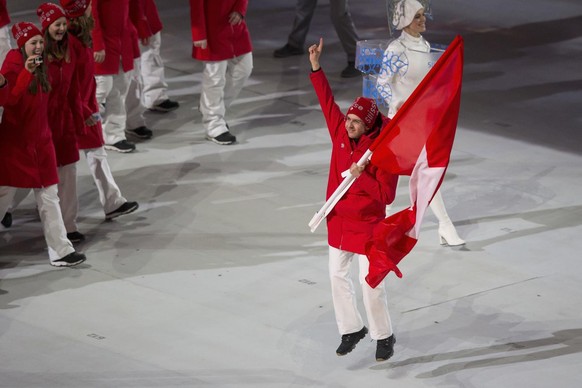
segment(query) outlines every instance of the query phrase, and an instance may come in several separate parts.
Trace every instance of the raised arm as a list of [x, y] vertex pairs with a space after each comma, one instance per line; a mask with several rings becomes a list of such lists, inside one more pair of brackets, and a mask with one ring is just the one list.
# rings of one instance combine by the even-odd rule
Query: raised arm
[[321, 38], [319, 44], [315, 44], [309, 47], [309, 57], [312, 69], [310, 76], [311, 81], [318, 98], [330, 134], [333, 138], [338, 130], [344, 130], [344, 121], [345, 117], [336, 103], [329, 83], [319, 63], [319, 59], [321, 55], [323, 46], [323, 41]]
[[323, 38], [320, 38], [319, 44], [314, 44], [310, 46], [308, 50], [309, 54], [309, 59], [311, 63], [311, 67], [314, 72], [319, 70], [320, 66], [319, 59], [321, 55], [323, 47]]

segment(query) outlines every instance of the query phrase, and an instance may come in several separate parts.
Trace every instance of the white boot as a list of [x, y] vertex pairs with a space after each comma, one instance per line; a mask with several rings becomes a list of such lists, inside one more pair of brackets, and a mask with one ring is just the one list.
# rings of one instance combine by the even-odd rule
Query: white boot
[[430, 207], [439, 222], [439, 239], [441, 245], [457, 246], [465, 244], [465, 241], [460, 238], [452, 222], [447, 213], [441, 193], [439, 189], [430, 203]]

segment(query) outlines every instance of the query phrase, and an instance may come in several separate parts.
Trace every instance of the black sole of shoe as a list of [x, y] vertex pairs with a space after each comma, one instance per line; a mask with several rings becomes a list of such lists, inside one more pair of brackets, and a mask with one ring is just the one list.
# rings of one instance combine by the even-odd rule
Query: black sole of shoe
[[83, 259], [72, 263], [56, 264], [54, 263], [56, 262], [51, 262], [51, 265], [55, 267], [62, 268], [72, 267], [80, 264], [86, 261], [86, 259]]
[[132, 213], [138, 209], [139, 208], [139, 204], [123, 212], [116, 213], [111, 215], [106, 215], [106, 216], [105, 220], [109, 221], [121, 216], [126, 215]]
[[180, 107], [176, 107], [174, 108], [165, 109], [161, 108], [149, 108], [148, 111], [156, 113], [168, 113], [176, 110]]
[[236, 143], [236, 140], [231, 142], [223, 142], [219, 141], [214, 138], [208, 137], [207, 135], [206, 139], [216, 144], [221, 145], [232, 145]]

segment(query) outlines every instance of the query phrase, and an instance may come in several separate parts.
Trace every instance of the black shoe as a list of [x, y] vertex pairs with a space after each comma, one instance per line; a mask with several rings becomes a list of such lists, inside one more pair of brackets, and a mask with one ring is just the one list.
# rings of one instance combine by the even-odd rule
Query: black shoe
[[348, 63], [347, 67], [343, 69], [340, 75], [343, 78], [352, 78], [360, 76], [362, 74], [359, 70], [355, 68], [355, 62], [348, 62]]
[[287, 43], [286, 45], [274, 51], [273, 56], [276, 58], [283, 58], [297, 55], [301, 55], [305, 53], [304, 52], [303, 48], [295, 47]]
[[81, 242], [85, 240], [85, 235], [77, 231], [74, 231], [76, 232], [67, 233], [67, 239], [72, 243], [76, 243]]
[[130, 142], [126, 140], [121, 140], [114, 144], [105, 144], [104, 147], [105, 149], [110, 150], [116, 151], [122, 153], [128, 153], [133, 152], [136, 148], [135, 144]]
[[6, 212], [4, 216], [0, 222], [3, 226], [7, 228], [11, 227], [12, 223], [12, 215], [10, 212]]
[[385, 361], [392, 357], [394, 353], [394, 345], [396, 341], [394, 335], [392, 335], [385, 339], [379, 340], [377, 341], [376, 358], [377, 361]]
[[341, 342], [335, 353], [339, 356], [343, 356], [351, 352], [355, 347], [359, 341], [365, 337], [369, 330], [364, 326], [360, 331], [348, 334], [342, 335]]
[[232, 144], [236, 142], [236, 137], [233, 135], [228, 131], [214, 137], [207, 136], [206, 138], [209, 140], [221, 145], [228, 145]]
[[178, 102], [170, 100], [171, 99], [167, 99], [162, 102], [156, 105], [149, 109], [151, 111], [160, 112], [164, 113], [172, 111], [178, 109], [179, 107], [180, 106]]
[[151, 139], [153, 135], [153, 131], [144, 126], [140, 126], [140, 127], [133, 129], [126, 129], [126, 133], [128, 133], [141, 139]]
[[51, 262], [51, 265], [58, 267], [71, 267], [79, 264], [85, 261], [86, 257], [83, 253], [73, 252], [56, 261]]
[[125, 203], [115, 210], [111, 212], [106, 214], [106, 220], [110, 220], [120, 216], [128, 214], [133, 212], [138, 209], [139, 205], [137, 202], [125, 202]]

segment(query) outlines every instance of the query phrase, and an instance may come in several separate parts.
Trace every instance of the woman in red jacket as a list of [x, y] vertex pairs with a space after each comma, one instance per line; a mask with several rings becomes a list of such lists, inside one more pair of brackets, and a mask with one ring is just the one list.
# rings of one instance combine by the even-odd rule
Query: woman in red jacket
[[55, 266], [73, 266], [85, 261], [85, 255], [76, 252], [67, 237], [60, 210], [57, 189], [58, 178], [56, 164], [56, 158], [47, 116], [48, 97], [51, 88], [46, 67], [43, 60], [44, 41], [41, 33], [33, 23], [21, 22], [12, 26], [12, 34], [19, 47], [9, 52], [0, 71], [6, 78], [6, 85], [0, 89], [0, 105], [4, 106], [3, 120], [0, 124], [0, 214], [4, 214], [11, 202], [16, 188], [33, 188], [48, 248], [51, 264]]
[[81, 43], [78, 54], [79, 58], [77, 72], [81, 94], [83, 104], [92, 115], [92, 119], [87, 119], [84, 124], [84, 133], [77, 136], [77, 142], [80, 150], [84, 152], [89, 168], [97, 188], [100, 200], [107, 220], [131, 213], [138, 209], [138, 203], [133, 201], [127, 201], [123, 196], [112, 174], [107, 159], [107, 154], [103, 146], [104, 144], [102, 129], [99, 113], [99, 108], [96, 97], [96, 83], [94, 73], [94, 63], [91, 32], [93, 27], [93, 20], [91, 14], [91, 0], [59, 0], [70, 22], [68, 33], [77, 38]]
[[81, 44], [76, 38], [67, 36], [67, 20], [61, 7], [52, 3], [43, 3], [36, 9], [39, 17], [44, 35], [45, 51], [52, 89], [49, 96], [48, 111], [48, 119], [56, 154], [59, 180], [58, 189], [61, 211], [69, 240], [74, 243], [85, 240], [85, 236], [79, 232], [76, 222], [78, 209], [76, 178], [76, 163], [79, 159], [79, 151], [77, 143], [77, 134], [84, 133], [84, 121], [91, 119], [92, 112], [82, 103], [76, 68], [78, 67], [79, 57], [78, 53], [81, 49]]
[[337, 355], [342, 356], [352, 351], [356, 345], [368, 332], [357, 307], [355, 292], [350, 273], [350, 266], [354, 256], [359, 262], [359, 279], [372, 339], [377, 340], [376, 360], [383, 361], [391, 357], [393, 353], [394, 337], [387, 305], [385, 288], [383, 283], [372, 289], [365, 280], [368, 270], [368, 262], [365, 252], [365, 244], [372, 239], [373, 227], [386, 217], [386, 206], [394, 200], [398, 177], [378, 169], [370, 164], [362, 168], [356, 164], [368, 149], [388, 119], [381, 114], [373, 100], [362, 97], [356, 98], [345, 116], [335, 102], [331, 89], [319, 62], [323, 44], [321, 39], [319, 45], [312, 45], [309, 49], [312, 70], [310, 77], [320, 103], [332, 141], [332, 151], [327, 191], [327, 199], [343, 181], [342, 173], [347, 170], [357, 178], [327, 217], [329, 256], [329, 267], [333, 301], [337, 325], [342, 338], [341, 343], [336, 351]]
[[251, 73], [253, 65], [251, 39], [244, 18], [248, 4], [248, 0], [190, 0], [191, 29], [193, 44], [192, 57], [203, 62], [204, 66], [199, 108], [201, 113], [207, 139], [222, 145], [228, 145], [236, 142], [236, 137], [230, 133], [225, 117], [226, 110], [239, 93]]

